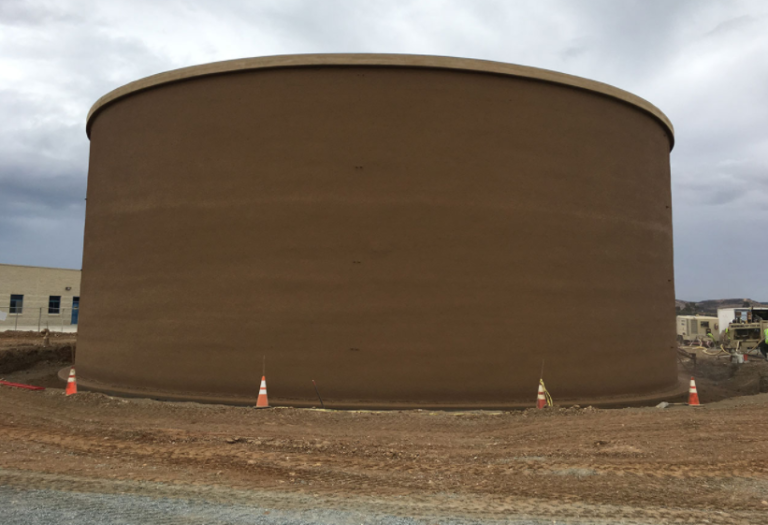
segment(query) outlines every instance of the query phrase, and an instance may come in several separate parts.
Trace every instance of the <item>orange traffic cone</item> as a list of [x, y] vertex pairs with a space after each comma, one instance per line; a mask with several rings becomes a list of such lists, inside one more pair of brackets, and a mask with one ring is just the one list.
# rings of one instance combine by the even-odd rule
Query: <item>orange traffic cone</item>
[[690, 380], [688, 406], [700, 406], [698, 395], [693, 375]]
[[538, 392], [536, 408], [538, 409], [542, 409], [546, 407], [547, 406], [547, 402], [544, 391], [544, 387], [541, 381], [538, 388]]
[[65, 392], [66, 396], [72, 395], [77, 393], [77, 387], [76, 380], [75, 367], [73, 366], [70, 371]]
[[269, 408], [268, 400], [266, 383], [265, 376], [263, 376], [261, 382], [260, 389], [257, 401], [256, 408]]

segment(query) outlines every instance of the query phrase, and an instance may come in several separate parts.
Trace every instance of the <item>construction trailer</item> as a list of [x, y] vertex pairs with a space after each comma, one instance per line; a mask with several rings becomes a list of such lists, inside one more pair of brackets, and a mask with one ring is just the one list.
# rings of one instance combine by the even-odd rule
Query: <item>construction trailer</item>
[[725, 350], [732, 352], [747, 352], [756, 348], [759, 343], [763, 340], [766, 328], [768, 328], [768, 307], [747, 307], [745, 308], [730, 308], [718, 309], [718, 320], [727, 319], [726, 323], [720, 325], [725, 327], [721, 339]]
[[693, 341], [700, 340], [704, 340], [707, 336], [707, 329], [711, 330], [711, 332], [716, 340], [720, 340], [719, 323], [718, 317], [709, 316], [687, 315], [677, 315], [677, 334], [678, 340], [686, 344]]

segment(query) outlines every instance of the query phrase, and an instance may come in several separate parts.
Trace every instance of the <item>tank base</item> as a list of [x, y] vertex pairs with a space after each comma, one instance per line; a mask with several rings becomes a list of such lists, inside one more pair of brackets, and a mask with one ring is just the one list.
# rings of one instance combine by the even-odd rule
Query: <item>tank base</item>
[[[431, 410], [515, 410], [535, 407], [535, 390], [529, 401], [515, 400], [492, 402], [443, 403], [424, 401], [402, 401], [343, 400], [323, 399], [326, 408], [341, 410], [412, 410], [416, 409]], [[118, 387], [80, 378], [77, 385], [80, 390], [97, 392], [122, 397], [147, 398], [166, 401], [232, 405], [237, 406], [256, 406], [257, 397], [222, 396], [217, 394], [179, 393]], [[572, 399], [555, 397], [556, 406], [565, 408], [576, 405], [584, 407], [591, 406], [598, 408], [617, 408], [651, 406], [663, 401], [672, 402], [685, 399], [688, 392], [688, 380], [680, 380], [674, 387], [649, 394]], [[280, 398], [270, 394], [270, 402], [272, 406], [300, 408], [315, 408], [320, 405], [319, 401], [312, 400]], [[66, 383], [69, 372], [69, 366], [60, 370], [58, 374], [59, 379]]]

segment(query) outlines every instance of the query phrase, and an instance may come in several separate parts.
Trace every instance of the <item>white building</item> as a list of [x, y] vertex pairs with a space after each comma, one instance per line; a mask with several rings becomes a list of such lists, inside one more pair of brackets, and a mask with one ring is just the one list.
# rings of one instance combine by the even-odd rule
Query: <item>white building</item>
[[52, 331], [75, 331], [78, 320], [79, 308], [81, 274], [79, 270], [0, 264], [0, 331], [11, 330], [40, 330], [47, 327]]

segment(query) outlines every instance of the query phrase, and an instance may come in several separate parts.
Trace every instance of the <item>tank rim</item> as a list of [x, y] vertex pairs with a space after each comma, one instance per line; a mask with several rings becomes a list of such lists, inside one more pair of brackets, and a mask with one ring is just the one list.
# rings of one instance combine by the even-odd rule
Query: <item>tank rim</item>
[[486, 60], [426, 55], [396, 54], [292, 54], [228, 60], [181, 68], [149, 76], [126, 84], [99, 98], [89, 111], [86, 121], [86, 132], [89, 138], [94, 119], [103, 108], [116, 101], [138, 92], [168, 84], [201, 77], [254, 70], [286, 68], [323, 67], [397, 67], [453, 70], [510, 76], [552, 83], [588, 91], [612, 98], [633, 106], [649, 114], [663, 126], [668, 135], [671, 150], [674, 145], [674, 129], [672, 123], [662, 111], [643, 98], [608, 84], [576, 76], [533, 67]]

